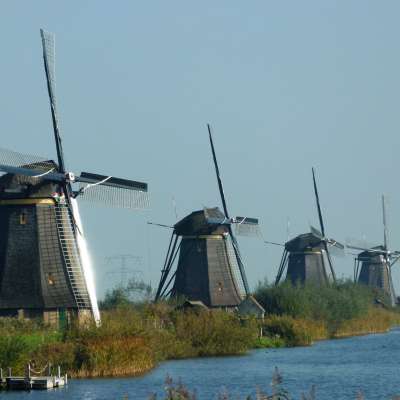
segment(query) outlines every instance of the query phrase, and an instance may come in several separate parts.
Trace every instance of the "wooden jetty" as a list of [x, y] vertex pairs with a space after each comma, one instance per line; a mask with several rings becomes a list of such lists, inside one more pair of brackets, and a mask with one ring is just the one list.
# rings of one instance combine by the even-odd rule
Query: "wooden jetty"
[[[31, 368], [30, 364], [28, 364], [26, 370], [25, 376], [13, 376], [11, 368], [8, 368], [8, 374], [4, 378], [3, 369], [0, 368], [0, 389], [13, 390], [46, 390], [65, 386], [68, 382], [67, 374], [61, 375], [60, 367], [58, 366], [56, 375], [52, 375], [52, 369], [50, 365], [39, 372], [39, 374]], [[39, 376], [47, 369], [48, 374], [43, 376]], [[33, 375], [37, 374], [37, 376]]]

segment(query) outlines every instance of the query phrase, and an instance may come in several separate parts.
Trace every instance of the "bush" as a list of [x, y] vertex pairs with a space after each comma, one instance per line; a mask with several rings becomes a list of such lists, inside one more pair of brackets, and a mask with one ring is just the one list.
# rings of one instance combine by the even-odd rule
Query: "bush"
[[297, 318], [327, 321], [330, 328], [335, 329], [335, 327], [343, 321], [353, 319], [367, 314], [377, 295], [376, 291], [370, 288], [350, 282], [341, 282], [327, 286], [319, 287], [311, 285], [293, 285], [288, 282], [285, 282], [279, 286], [263, 285], [259, 285], [255, 293], [255, 297], [263, 306], [268, 314], [279, 315], [287, 315]]

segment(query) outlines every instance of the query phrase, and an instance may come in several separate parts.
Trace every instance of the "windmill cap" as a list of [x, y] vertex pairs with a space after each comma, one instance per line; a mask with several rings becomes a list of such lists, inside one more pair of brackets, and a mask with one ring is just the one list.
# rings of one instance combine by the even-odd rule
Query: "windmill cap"
[[174, 225], [174, 230], [176, 234], [181, 236], [196, 235], [205, 235], [215, 233], [221, 233], [226, 231], [226, 226], [230, 224], [230, 220], [226, 219], [224, 215], [218, 207], [212, 208], [205, 208], [202, 210], [195, 211], [185, 217]]
[[290, 252], [298, 251], [302, 251], [308, 248], [312, 248], [320, 246], [322, 242], [320, 237], [312, 233], [304, 233], [306, 234], [301, 234], [297, 236], [289, 241], [285, 243], [285, 249]]

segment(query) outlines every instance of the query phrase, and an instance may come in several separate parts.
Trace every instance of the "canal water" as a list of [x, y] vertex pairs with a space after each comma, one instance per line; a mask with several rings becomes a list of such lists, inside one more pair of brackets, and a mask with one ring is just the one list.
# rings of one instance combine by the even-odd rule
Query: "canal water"
[[257, 388], [270, 393], [270, 381], [277, 366], [283, 378], [282, 387], [289, 391], [292, 399], [300, 399], [302, 394], [308, 394], [314, 384], [316, 392], [316, 400], [333, 400], [356, 399], [358, 393], [362, 392], [365, 400], [391, 399], [396, 395], [400, 395], [400, 329], [395, 329], [389, 333], [344, 339], [317, 342], [313, 347], [266, 350], [256, 350], [244, 356], [179, 360], [162, 363], [159, 367], [144, 376], [135, 378], [97, 379], [71, 380], [66, 388], [43, 392], [0, 392], [0, 398], [7, 400], [19, 399], [44, 400], [82, 399], [87, 400], [121, 400], [125, 399], [146, 400], [152, 393], [156, 393], [159, 400], [163, 399], [163, 389], [167, 374], [176, 381], [180, 380], [191, 390], [195, 390], [198, 400], [217, 400], [218, 393], [229, 392], [232, 400], [245, 399], [247, 395], [255, 396]]

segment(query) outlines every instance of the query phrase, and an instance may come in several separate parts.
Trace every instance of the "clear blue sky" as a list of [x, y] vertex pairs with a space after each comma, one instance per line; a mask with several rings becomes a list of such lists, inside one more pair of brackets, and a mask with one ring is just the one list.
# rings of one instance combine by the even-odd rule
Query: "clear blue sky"
[[[0, 119], [1, 147], [55, 157], [55, 151], [41, 56], [40, 27], [56, 33], [57, 87], [67, 165], [73, 172], [84, 170], [147, 181], [151, 192], [151, 210], [141, 212], [82, 206], [86, 231], [95, 262], [100, 294], [120, 278], [105, 273], [118, 266], [105, 265], [104, 257], [127, 252], [143, 257], [143, 277], [156, 285], [169, 238], [169, 232], [146, 225], [147, 220], [173, 224], [175, 219], [171, 198], [175, 195], [179, 218], [196, 209], [220, 204], [207, 137], [206, 122], [213, 124], [216, 147], [231, 213], [259, 217], [265, 237], [276, 242], [286, 240], [286, 220], [290, 218], [292, 235], [307, 231], [310, 222], [317, 225], [311, 178], [311, 166], [316, 166], [327, 232], [336, 239], [366, 236], [368, 240], [379, 242], [382, 237], [380, 194], [385, 192], [389, 198], [390, 242], [400, 250], [400, 191], [398, 185], [400, 62], [400, 3], [396, 1], [217, 1], [67, 1], [16, 1], [0, 3], [1, 71]], [[243, 239], [241, 244], [251, 285], [265, 277], [274, 278], [280, 259], [281, 249], [267, 247], [258, 240]], [[338, 276], [352, 276], [353, 260], [348, 257], [335, 264]], [[395, 270], [396, 287], [400, 289], [399, 264]]]

